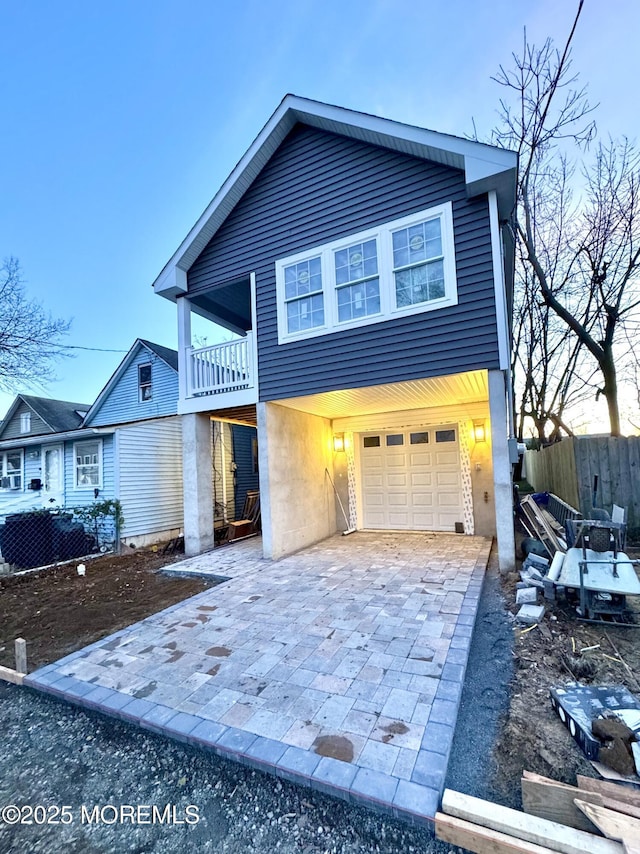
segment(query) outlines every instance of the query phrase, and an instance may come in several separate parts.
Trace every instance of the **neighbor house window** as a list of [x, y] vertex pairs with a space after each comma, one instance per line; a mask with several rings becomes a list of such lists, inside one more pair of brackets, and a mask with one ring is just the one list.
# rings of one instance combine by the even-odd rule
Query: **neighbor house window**
[[457, 303], [452, 204], [447, 203], [341, 239], [275, 262], [278, 308], [278, 340], [280, 344], [390, 319], [399, 316], [433, 310]]
[[20, 430], [21, 434], [29, 433], [31, 429], [31, 412], [25, 412], [20, 415]]
[[138, 366], [139, 402], [151, 401], [152, 397], [152, 373], [151, 364], [146, 364]]
[[79, 442], [74, 445], [75, 475], [75, 486], [79, 489], [85, 489], [98, 488], [102, 486], [102, 440], [91, 440], [93, 441]]
[[23, 483], [23, 452], [20, 450], [0, 452], [0, 488], [4, 490], [21, 490]]

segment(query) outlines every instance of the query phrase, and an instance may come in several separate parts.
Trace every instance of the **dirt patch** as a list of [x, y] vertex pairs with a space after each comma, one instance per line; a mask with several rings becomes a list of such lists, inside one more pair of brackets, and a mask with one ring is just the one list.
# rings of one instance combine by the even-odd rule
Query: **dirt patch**
[[26, 638], [29, 670], [34, 670], [201, 591], [212, 584], [199, 579], [167, 576], [154, 572], [182, 557], [162, 555], [162, 548], [131, 550], [120, 556], [112, 555], [84, 561], [87, 574], [83, 577], [78, 575], [75, 563], [26, 575], [0, 577], [0, 664], [14, 668], [14, 640], [18, 637]]
[[[495, 765], [497, 769], [494, 786], [505, 802], [520, 806], [520, 780], [523, 768], [574, 785], [577, 774], [595, 775], [592, 767], [550, 705], [549, 688], [580, 680], [584, 684], [604, 685], [623, 684], [636, 696], [640, 697], [640, 606], [637, 597], [629, 597], [627, 601], [637, 628], [616, 627], [612, 624], [594, 624], [578, 621], [574, 604], [563, 599], [554, 603], [545, 602], [546, 613], [541, 625], [528, 631], [514, 624], [514, 648], [515, 672], [511, 688], [511, 699], [506, 719], [500, 728], [494, 751]], [[519, 575], [513, 574], [502, 578], [502, 586], [507, 606], [514, 616], [518, 609], [515, 603], [515, 590]], [[634, 559], [640, 558], [640, 550], [628, 548], [627, 553]], [[544, 602], [540, 590], [539, 601]]]

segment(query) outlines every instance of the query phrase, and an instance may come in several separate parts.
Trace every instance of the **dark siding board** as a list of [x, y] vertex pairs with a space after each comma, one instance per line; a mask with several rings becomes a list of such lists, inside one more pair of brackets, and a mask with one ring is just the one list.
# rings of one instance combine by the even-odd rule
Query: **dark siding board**
[[[269, 400], [328, 390], [338, 387], [354, 387], [499, 366], [489, 216], [486, 198], [467, 200], [463, 172], [353, 140], [297, 125], [268, 163], [188, 273], [189, 292], [195, 295], [251, 271], [256, 273], [258, 317], [258, 352], [261, 400]], [[283, 345], [277, 343], [275, 260], [450, 200], [453, 204], [459, 305], [445, 309], [408, 316]]]
[[235, 500], [236, 516], [240, 517], [244, 507], [247, 490], [259, 489], [259, 474], [253, 471], [252, 441], [257, 438], [257, 432], [255, 428], [237, 425], [231, 425], [233, 441], [233, 456], [237, 467], [235, 476], [234, 495]]

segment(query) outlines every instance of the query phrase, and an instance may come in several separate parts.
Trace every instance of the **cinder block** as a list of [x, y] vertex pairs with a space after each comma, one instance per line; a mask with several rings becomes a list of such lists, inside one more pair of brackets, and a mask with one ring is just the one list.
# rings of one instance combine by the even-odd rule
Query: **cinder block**
[[528, 625], [533, 625], [540, 622], [544, 616], [545, 610], [544, 605], [523, 604], [516, 616], [516, 620], [521, 623]]
[[549, 566], [549, 560], [543, 556], [537, 555], [534, 553], [530, 553], [524, 562], [523, 566], [534, 566], [543, 572], [546, 572]]
[[537, 604], [537, 587], [526, 587], [516, 591], [516, 604], [520, 605], [529, 604]]

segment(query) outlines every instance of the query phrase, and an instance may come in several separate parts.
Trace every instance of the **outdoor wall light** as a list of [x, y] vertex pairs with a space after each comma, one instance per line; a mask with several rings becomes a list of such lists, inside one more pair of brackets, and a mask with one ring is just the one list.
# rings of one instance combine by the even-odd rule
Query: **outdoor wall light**
[[336, 433], [333, 437], [333, 447], [335, 452], [344, 452], [345, 446], [344, 433]]
[[473, 425], [473, 432], [474, 438], [476, 443], [485, 442], [486, 440], [486, 433], [485, 424], [484, 420], [474, 420]]

